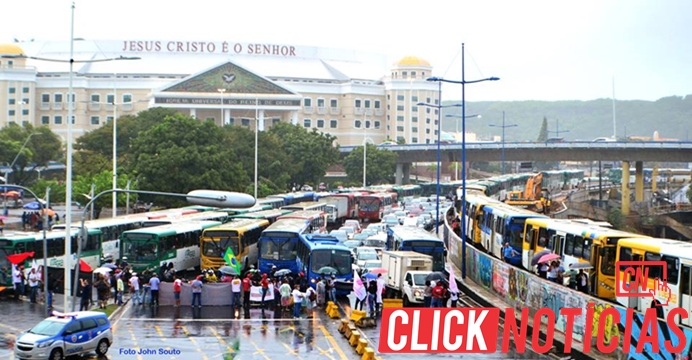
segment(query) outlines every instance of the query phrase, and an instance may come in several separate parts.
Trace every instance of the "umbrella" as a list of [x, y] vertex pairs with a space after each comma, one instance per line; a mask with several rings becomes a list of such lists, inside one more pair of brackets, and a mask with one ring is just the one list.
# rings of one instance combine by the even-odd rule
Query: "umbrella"
[[377, 274], [370, 272], [369, 272], [364, 275], [366, 279], [377, 279]]
[[80, 259], [80, 265], [79, 270], [82, 272], [91, 272], [93, 271], [90, 265], [84, 261], [85, 260]]
[[117, 268], [117, 266], [115, 264], [111, 263], [106, 263], [101, 266], [107, 268], [108, 268], [112, 270]]
[[41, 211], [41, 215], [46, 215], [50, 217], [56, 216], [55, 215], [55, 211], [51, 209], [44, 209], [42, 210]]
[[226, 275], [239, 275], [235, 268], [234, 268], [230, 266], [223, 266], [219, 268], [219, 272]]
[[111, 268], [105, 267], [101, 267], [96, 269], [92, 272], [97, 273], [104, 274], [104, 275], [111, 272], [112, 270]]
[[317, 272], [318, 274], [327, 275], [332, 274], [336, 274], [337, 272], [337, 270], [335, 268], [327, 266], [320, 268]]
[[548, 262], [552, 260], [560, 259], [561, 257], [562, 256], [552, 253], [544, 255], [538, 260], [538, 263], [544, 263]]
[[42, 205], [35, 201], [26, 204], [22, 207], [25, 209], [32, 210], [37, 210], [41, 209]]
[[425, 277], [425, 281], [435, 281], [444, 280], [446, 279], [446, 275], [444, 273], [440, 272], [434, 272]]
[[383, 268], [374, 268], [369, 270], [369, 273], [378, 274], [383, 274], [388, 272], [389, 271]]
[[593, 267], [591, 264], [587, 263], [577, 262], [579, 263], [574, 263], [570, 264], [569, 268], [572, 269], [585, 269], [583, 270], [589, 269], [593, 269]]
[[289, 269], [282, 269], [275, 272], [274, 275], [278, 277], [283, 276], [287, 276], [285, 275], [291, 274], [291, 270]]
[[552, 251], [548, 249], [546, 249], [534, 254], [534, 255], [531, 261], [531, 265], [534, 266], [538, 264], [540, 258], [545, 255], [552, 253]]
[[25, 252], [23, 253], [8, 255], [7, 258], [11, 263], [16, 265], [21, 263], [25, 261], [26, 259], [34, 256], [34, 252]]
[[7, 220], [7, 217], [5, 216], [0, 215], [0, 220]]

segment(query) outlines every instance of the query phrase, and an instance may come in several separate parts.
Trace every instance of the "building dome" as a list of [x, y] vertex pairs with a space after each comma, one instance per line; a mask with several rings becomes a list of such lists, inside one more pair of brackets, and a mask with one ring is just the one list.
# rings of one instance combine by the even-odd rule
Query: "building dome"
[[431, 66], [429, 62], [421, 58], [413, 56], [407, 56], [398, 61], [397, 64], [399, 66], [407, 66], [409, 67], [414, 66], [429, 67]]
[[23, 50], [18, 46], [14, 44], [0, 44], [0, 55], [21, 55], [23, 54]]

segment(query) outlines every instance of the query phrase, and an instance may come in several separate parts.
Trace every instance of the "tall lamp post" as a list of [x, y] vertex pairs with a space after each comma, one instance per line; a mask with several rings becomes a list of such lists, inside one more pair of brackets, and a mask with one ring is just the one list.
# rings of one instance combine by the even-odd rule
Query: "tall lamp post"
[[461, 54], [462, 64], [462, 80], [460, 81], [448, 80], [443, 78], [435, 77], [428, 78], [427, 81], [433, 81], [460, 84], [462, 85], [462, 200], [462, 224], [461, 228], [462, 248], [462, 279], [465, 279], [466, 275], [466, 206], [465, 202], [466, 194], [466, 151], [465, 147], [466, 143], [465, 119], [465, 85], [475, 83], [487, 81], [498, 81], [499, 77], [493, 77], [475, 80], [471, 80], [467, 81], [465, 78], [465, 68], [464, 43], [462, 43], [462, 50]]
[[[458, 171], [459, 162], [455, 162], [455, 180], [459, 180], [458, 179], [459, 169]], [[466, 119], [471, 118], [479, 118], [483, 117], [479, 114], [475, 114], [473, 115], [468, 115], [464, 118]], [[447, 114], [446, 117], [451, 118], [461, 119], [463, 118], [459, 115]], [[459, 129], [458, 128], [459, 123], [457, 120], [456, 125], [456, 131], [457, 135], [459, 133]], [[455, 140], [456, 142], [456, 138], [455, 136]]]
[[[551, 133], [555, 134], [555, 140], [557, 141], [561, 141], [560, 136], [560, 134], [565, 133], [567, 133], [571, 130], [560, 130], [559, 127], [559, 119], [556, 119], [556, 130], [547, 130], [547, 131], [550, 135]], [[557, 169], [561, 168], [560, 167], [560, 161], [558, 161], [557, 164]]]
[[507, 128], [514, 127], [518, 127], [518, 125], [516, 124], [510, 124], [506, 125], [505, 122], [505, 111], [503, 111], [502, 124], [502, 125], [489, 124], [489, 127], [498, 127], [502, 128], [502, 137], [501, 142], [502, 140], [501, 161], [501, 174], [504, 175], [505, 173], [505, 129]]
[[437, 109], [437, 160], [436, 189], [436, 225], [435, 230], [436, 234], [439, 234], [439, 216], [440, 194], [440, 178], [441, 156], [441, 109], [451, 107], [461, 107], [463, 104], [454, 104], [445, 106], [441, 105], [441, 81], [438, 85], [438, 99], [437, 104], [432, 104], [420, 102], [416, 105], [423, 106], [432, 107]]

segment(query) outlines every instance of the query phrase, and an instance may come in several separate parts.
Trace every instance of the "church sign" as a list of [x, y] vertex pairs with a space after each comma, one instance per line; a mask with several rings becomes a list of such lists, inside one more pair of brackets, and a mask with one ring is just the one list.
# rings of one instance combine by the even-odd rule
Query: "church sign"
[[[295, 107], [300, 106], [300, 100], [261, 99], [257, 101], [253, 99], [231, 99], [227, 98], [223, 100], [223, 105], [254, 106], [282, 106]], [[193, 105], [215, 105], [220, 106], [222, 101], [220, 98], [216, 99], [210, 98], [189, 98], [167, 97], [155, 97], [155, 103], [158, 104]]]

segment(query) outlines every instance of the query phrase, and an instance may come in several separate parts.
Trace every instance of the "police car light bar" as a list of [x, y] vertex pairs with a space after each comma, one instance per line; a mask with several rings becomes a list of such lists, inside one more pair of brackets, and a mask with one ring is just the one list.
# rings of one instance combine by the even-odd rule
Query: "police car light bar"
[[75, 314], [64, 313], [56, 311], [52, 311], [52, 316], [60, 318], [73, 318], [73, 319], [77, 317], [77, 315]]

